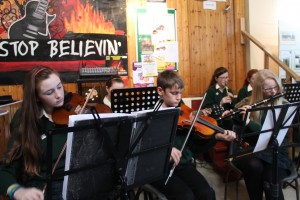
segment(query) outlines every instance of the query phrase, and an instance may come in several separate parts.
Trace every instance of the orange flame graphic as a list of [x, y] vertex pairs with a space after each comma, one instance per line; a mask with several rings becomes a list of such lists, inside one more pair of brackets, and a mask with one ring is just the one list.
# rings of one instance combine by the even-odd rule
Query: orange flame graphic
[[64, 24], [67, 32], [80, 33], [86, 33], [111, 34], [115, 34], [115, 30], [114, 26], [111, 22], [106, 20], [101, 12], [93, 10], [93, 6], [87, 2], [85, 7], [79, 2], [78, 1], [74, 1], [73, 7], [73, 11], [69, 13], [69, 16], [64, 18]]

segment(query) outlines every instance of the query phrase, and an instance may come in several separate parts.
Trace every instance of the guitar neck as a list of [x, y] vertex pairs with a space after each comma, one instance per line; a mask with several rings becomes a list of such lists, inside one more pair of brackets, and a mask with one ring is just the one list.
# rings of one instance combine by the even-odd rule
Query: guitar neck
[[46, 0], [40, 0], [36, 9], [33, 14], [33, 16], [39, 19], [43, 19], [45, 15], [48, 5], [48, 1]]

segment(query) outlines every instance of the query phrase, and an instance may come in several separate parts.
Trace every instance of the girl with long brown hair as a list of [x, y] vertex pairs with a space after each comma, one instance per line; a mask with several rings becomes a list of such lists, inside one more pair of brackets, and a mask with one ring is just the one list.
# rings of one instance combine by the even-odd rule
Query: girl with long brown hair
[[[29, 72], [24, 81], [23, 90], [23, 102], [21, 107], [15, 114], [11, 122], [11, 136], [9, 140], [6, 153], [4, 157], [0, 171], [0, 193], [3, 195], [8, 195], [10, 199], [25, 199], [40, 200], [45, 198], [42, 191], [45, 185], [46, 171], [46, 151], [47, 131], [57, 127], [53, 122], [52, 117], [53, 110], [64, 105], [64, 89], [58, 73], [52, 69], [44, 66], [38, 66]], [[53, 135], [53, 162], [55, 162], [66, 140], [66, 134]], [[63, 199], [61, 194], [63, 178], [54, 180], [53, 185], [53, 194], [52, 199]], [[64, 170], [64, 156], [55, 169], [62, 171]]]

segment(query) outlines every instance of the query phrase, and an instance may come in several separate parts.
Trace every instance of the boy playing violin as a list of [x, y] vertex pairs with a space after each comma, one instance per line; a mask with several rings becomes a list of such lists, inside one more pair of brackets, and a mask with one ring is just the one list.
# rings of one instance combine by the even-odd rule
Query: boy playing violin
[[[196, 154], [205, 151], [214, 146], [217, 140], [222, 140], [231, 141], [235, 139], [235, 133], [226, 129], [223, 133], [218, 133], [207, 139], [198, 138], [197, 136], [191, 135], [186, 146], [184, 148], [182, 152], [180, 150], [183, 144], [187, 134], [183, 134], [188, 131], [178, 129], [176, 135], [173, 148], [172, 148], [170, 160], [176, 165], [175, 171], [165, 186], [165, 179], [152, 183], [159, 191], [166, 195], [168, 199], [173, 199], [192, 200], [196, 199], [207, 200], [215, 200], [215, 193], [206, 180], [196, 168], [194, 158]], [[180, 76], [175, 72], [170, 70], [166, 70], [159, 74], [157, 81], [157, 91], [163, 101], [162, 107], [175, 107], [180, 104], [181, 100], [182, 91], [184, 87], [184, 83]]]

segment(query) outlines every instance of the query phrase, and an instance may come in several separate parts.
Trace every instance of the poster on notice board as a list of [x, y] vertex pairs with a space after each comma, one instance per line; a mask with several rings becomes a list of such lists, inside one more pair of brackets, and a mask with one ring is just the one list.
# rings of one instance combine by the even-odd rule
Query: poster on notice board
[[163, 12], [159, 14], [151, 12], [147, 12], [147, 9], [137, 9], [137, 54], [138, 62], [142, 62], [144, 56], [151, 56], [155, 58], [155, 61], [158, 72], [160, 72], [166, 69], [174, 70], [178, 70], [178, 45], [176, 31], [176, 13], [174, 9], [168, 9], [167, 12]]

